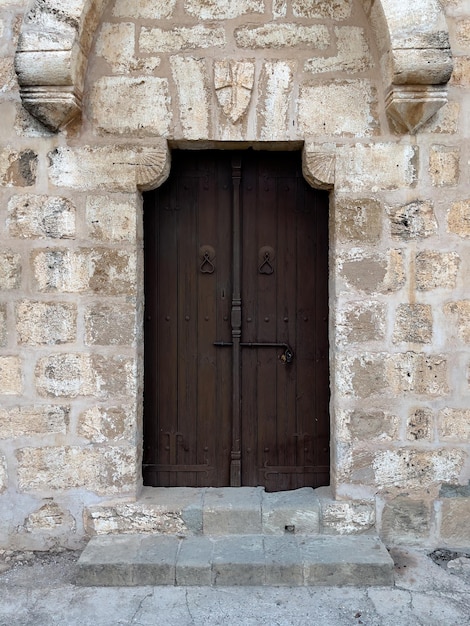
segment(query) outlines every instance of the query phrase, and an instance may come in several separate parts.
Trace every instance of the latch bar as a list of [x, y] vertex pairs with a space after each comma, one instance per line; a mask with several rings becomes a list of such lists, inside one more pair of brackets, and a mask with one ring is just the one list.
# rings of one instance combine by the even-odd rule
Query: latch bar
[[[283, 363], [291, 363], [294, 357], [294, 353], [291, 347], [287, 343], [273, 342], [240, 342], [240, 347], [255, 348], [284, 348], [284, 352], [280, 358]], [[229, 347], [233, 346], [233, 342], [216, 341], [213, 345], [217, 347]]]

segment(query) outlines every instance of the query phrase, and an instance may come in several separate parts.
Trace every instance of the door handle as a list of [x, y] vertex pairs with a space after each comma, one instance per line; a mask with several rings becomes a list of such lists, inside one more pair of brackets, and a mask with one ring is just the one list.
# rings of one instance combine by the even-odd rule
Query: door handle
[[[240, 347], [253, 348], [284, 348], [283, 354], [279, 357], [282, 363], [289, 364], [293, 361], [294, 357], [294, 353], [292, 348], [287, 343], [275, 342], [240, 342]], [[229, 347], [233, 346], [233, 342], [216, 341], [213, 345], [217, 347]]]

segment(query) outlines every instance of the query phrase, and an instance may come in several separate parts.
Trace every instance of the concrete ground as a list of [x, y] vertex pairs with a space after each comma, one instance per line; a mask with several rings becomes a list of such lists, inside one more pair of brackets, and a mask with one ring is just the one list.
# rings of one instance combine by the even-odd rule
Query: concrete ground
[[13, 555], [0, 552], [0, 626], [131, 626], [210, 626], [214, 625], [233, 626], [463, 626], [470, 625], [470, 560], [443, 551], [431, 559], [425, 552], [411, 549], [393, 549], [391, 553], [395, 563], [395, 587], [277, 587], [144, 587], [122, 588], [77, 587], [73, 583], [77, 553]]

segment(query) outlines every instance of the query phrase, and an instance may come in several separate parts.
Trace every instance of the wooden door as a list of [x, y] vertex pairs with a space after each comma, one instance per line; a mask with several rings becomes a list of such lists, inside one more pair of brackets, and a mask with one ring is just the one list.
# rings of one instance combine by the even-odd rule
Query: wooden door
[[328, 194], [311, 189], [301, 175], [300, 153], [227, 152], [223, 151], [173, 152], [171, 177], [162, 187], [146, 195], [144, 207], [146, 304], [145, 309], [144, 465], [144, 484], [157, 486], [265, 486], [268, 491], [329, 484], [328, 263]]

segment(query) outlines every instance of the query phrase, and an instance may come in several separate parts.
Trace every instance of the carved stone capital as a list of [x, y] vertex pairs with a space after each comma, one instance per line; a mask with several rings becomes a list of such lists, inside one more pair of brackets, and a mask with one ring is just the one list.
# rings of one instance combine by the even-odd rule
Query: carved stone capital
[[20, 95], [25, 109], [49, 129], [55, 132], [62, 128], [80, 114], [82, 107], [81, 94], [75, 92], [74, 87], [48, 87], [35, 86], [20, 88]]
[[333, 189], [335, 182], [336, 154], [336, 146], [333, 144], [317, 144], [306, 142], [303, 149], [302, 156], [302, 166], [304, 178], [314, 188], [324, 190], [329, 190]]
[[388, 116], [396, 125], [398, 130], [406, 131], [413, 134], [438, 111], [443, 106], [447, 103], [447, 91], [446, 86], [441, 86], [433, 85], [429, 86], [421, 85], [392, 85], [389, 89], [386, 95], [386, 111]]

